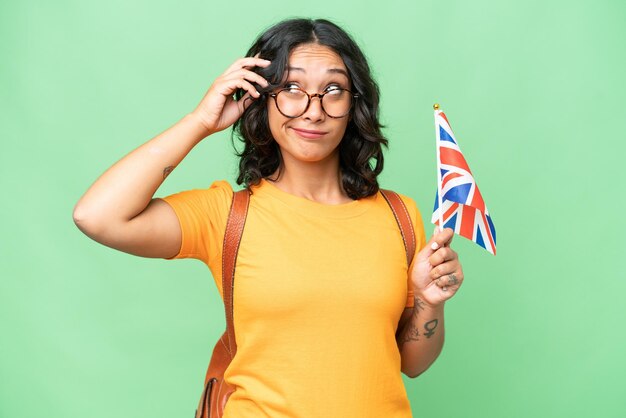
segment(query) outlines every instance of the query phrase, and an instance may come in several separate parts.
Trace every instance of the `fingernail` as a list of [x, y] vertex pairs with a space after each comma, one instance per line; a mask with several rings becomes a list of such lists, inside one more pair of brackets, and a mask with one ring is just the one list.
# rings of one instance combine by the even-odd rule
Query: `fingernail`
[[437, 242], [433, 242], [431, 245], [431, 249], [436, 250], [440, 247], [439, 246]]

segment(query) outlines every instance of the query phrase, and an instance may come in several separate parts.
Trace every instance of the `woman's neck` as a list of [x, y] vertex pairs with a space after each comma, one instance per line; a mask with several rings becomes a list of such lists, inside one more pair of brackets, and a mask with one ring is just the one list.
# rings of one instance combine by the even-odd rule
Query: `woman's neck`
[[[335, 162], [329, 161], [325, 164], [320, 162], [310, 163], [299, 161], [295, 163], [284, 162], [280, 169], [273, 173], [267, 180], [284, 192], [324, 204], [338, 204], [347, 203], [353, 201], [344, 191], [341, 182], [340, 177], [338, 160]], [[280, 170], [280, 176], [278, 179], [277, 174]]]

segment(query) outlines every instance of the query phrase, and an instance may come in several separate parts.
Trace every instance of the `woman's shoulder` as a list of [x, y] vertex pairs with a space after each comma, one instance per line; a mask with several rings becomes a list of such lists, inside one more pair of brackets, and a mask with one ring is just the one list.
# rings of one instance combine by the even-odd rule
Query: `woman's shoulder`
[[381, 188], [381, 192], [383, 190], [392, 191], [398, 195], [405, 207], [413, 224], [415, 230], [418, 234], [422, 234], [424, 226], [422, 216], [418, 206], [413, 198], [406, 194], [393, 190]]
[[198, 196], [217, 195], [232, 195], [234, 191], [232, 185], [226, 180], [222, 179], [213, 181], [208, 187], [193, 188], [176, 193], [174, 194], [186, 194], [190, 196], [194, 195]]
[[230, 205], [234, 191], [230, 183], [225, 180], [216, 180], [211, 183], [209, 187], [203, 188], [194, 188], [171, 194], [161, 198], [174, 207], [191, 206], [201, 210], [216, 212], [227, 211]]
[[222, 193], [227, 195], [231, 195], [234, 193], [233, 188], [230, 183], [226, 180], [221, 179], [223, 180], [217, 180], [212, 183], [208, 189], [205, 190], [210, 191], [214, 193]]
[[402, 202], [407, 208], [410, 212], [414, 212], [417, 211], [419, 212], [417, 205], [414, 199], [411, 197], [405, 194], [392, 189], [384, 188], [381, 187], [379, 191], [381, 192], [379, 193], [387, 192], [391, 192], [396, 194], [400, 198]]

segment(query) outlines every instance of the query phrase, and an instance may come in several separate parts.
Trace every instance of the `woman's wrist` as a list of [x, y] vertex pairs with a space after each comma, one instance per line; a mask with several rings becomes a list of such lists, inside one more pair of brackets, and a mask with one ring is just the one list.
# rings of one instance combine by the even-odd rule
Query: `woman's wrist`
[[427, 302], [427, 299], [420, 295], [414, 295], [414, 309], [415, 313], [424, 311], [429, 312], [435, 312], [442, 311], [446, 302], [444, 301], [435, 304]]
[[183, 119], [187, 119], [196, 125], [198, 129], [199, 133], [201, 137], [199, 141], [213, 134], [214, 133], [206, 124], [202, 117], [194, 110], [186, 115]]

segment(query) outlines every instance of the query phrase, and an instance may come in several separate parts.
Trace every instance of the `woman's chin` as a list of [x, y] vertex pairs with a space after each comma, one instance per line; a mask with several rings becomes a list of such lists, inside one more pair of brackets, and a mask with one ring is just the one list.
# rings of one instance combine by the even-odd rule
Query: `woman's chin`
[[[328, 163], [332, 161], [335, 165], [339, 163], [337, 153], [335, 152], [319, 149], [315, 150], [301, 150], [295, 153], [290, 153], [291, 158], [290, 158], [293, 162], [297, 162], [309, 164], [322, 163]], [[284, 150], [282, 155], [285, 155]]]

